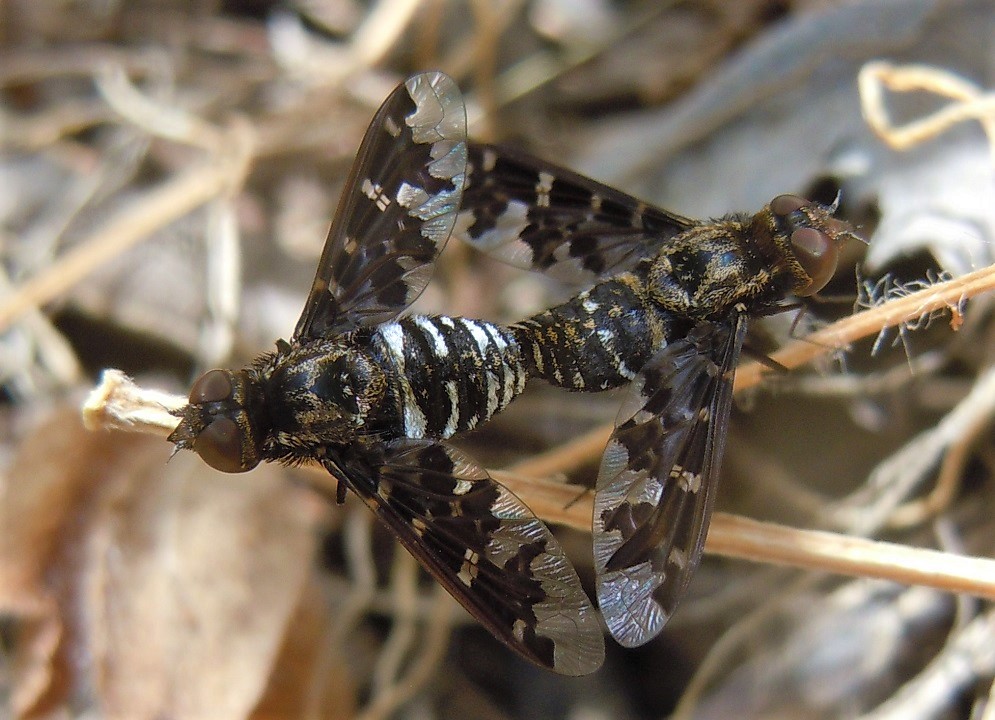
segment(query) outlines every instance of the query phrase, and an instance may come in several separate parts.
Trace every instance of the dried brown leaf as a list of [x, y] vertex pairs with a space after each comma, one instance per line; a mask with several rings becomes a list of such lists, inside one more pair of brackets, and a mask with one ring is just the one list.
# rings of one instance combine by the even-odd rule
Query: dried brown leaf
[[306, 586], [289, 626], [264, 695], [251, 716], [252, 720], [273, 720], [296, 717], [314, 717], [326, 720], [344, 720], [356, 714], [358, 689], [352, 662], [343, 654], [343, 646], [333, 643], [327, 594], [323, 592], [317, 579], [313, 578]]
[[5, 489], [0, 510], [4, 531], [0, 552], [0, 608], [20, 617], [24, 631], [18, 634], [14, 708], [20, 715], [55, 707], [72, 693], [93, 695], [107, 717], [247, 717], [262, 696], [312, 563], [315, 504], [309, 494], [285, 482], [278, 467], [239, 477], [216, 474], [190, 455], [179, 455], [167, 464], [170, 448], [160, 440], [124, 433], [85, 433], [76, 419], [60, 415], [34, 433], [21, 448]]
[[297, 490], [281, 482], [279, 470], [269, 469], [234, 479], [212, 472], [193, 456], [179, 455], [167, 466], [161, 464], [165, 451], [148, 468], [119, 484], [95, 513], [87, 542], [82, 604], [93, 656], [95, 688], [109, 716], [246, 718], [262, 694], [310, 565], [312, 546], [307, 507]]

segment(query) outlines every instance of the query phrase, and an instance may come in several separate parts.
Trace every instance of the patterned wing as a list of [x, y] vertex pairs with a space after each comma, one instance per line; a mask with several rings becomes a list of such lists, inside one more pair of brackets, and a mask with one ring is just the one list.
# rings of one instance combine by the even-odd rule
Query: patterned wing
[[549, 529], [515, 496], [490, 478], [487, 473], [459, 451], [438, 442], [402, 440], [365, 453], [355, 451], [334, 461], [326, 461], [326, 469], [347, 483], [391, 530], [424, 567], [491, 633], [529, 661], [566, 675], [582, 675], [596, 671], [604, 660], [604, 642], [596, 611], [581, 586], [577, 574]]
[[466, 120], [463, 99], [454, 81], [441, 72], [430, 72], [412, 76], [390, 94], [376, 114], [362, 142], [328, 234], [310, 294], [294, 333], [294, 339], [308, 339], [376, 324], [391, 319], [414, 300], [429, 282], [434, 261], [452, 232], [462, 193], [466, 164]]
[[602, 461], [596, 488], [593, 534], [597, 593], [601, 611], [614, 638], [625, 647], [640, 646], [657, 635], [673, 612], [699, 563], [711, 514], [731, 406], [733, 376], [746, 330], [746, 316], [736, 312], [723, 322], [702, 321], [685, 338], [671, 343], [648, 362], [634, 381]]
[[518, 267], [545, 272], [569, 283], [589, 283], [600, 276], [629, 269], [641, 259], [652, 255], [660, 244], [690, 227], [695, 222], [641, 202], [632, 196], [571, 171], [510, 148], [470, 143], [467, 182], [455, 233], [465, 242], [498, 259]]

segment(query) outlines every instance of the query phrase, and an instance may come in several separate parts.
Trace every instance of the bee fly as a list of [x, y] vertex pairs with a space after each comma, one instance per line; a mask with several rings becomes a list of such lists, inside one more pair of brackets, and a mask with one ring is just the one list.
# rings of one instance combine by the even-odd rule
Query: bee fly
[[594, 286], [565, 303], [511, 327], [528, 373], [570, 390], [593, 391], [631, 385], [602, 461], [596, 485], [593, 531], [597, 597], [611, 634], [624, 646], [639, 646], [657, 635], [674, 610], [699, 562], [712, 510], [731, 408], [732, 382], [749, 319], [783, 311], [786, 295], [809, 296], [819, 291], [835, 273], [841, 243], [856, 236], [849, 225], [832, 217], [837, 208], [782, 194], [753, 216], [734, 215], [715, 221], [695, 221], [656, 208], [608, 186], [523, 153], [499, 147], [470, 144], [466, 191], [455, 234], [488, 254], [515, 265]]
[[594, 672], [603, 662], [604, 646], [600, 623], [575, 571], [552, 534], [520, 500], [490, 478], [484, 469], [442, 440], [471, 429], [504, 408], [525, 387], [525, 361], [515, 333], [493, 324], [461, 318], [398, 315], [420, 294], [428, 282], [435, 259], [452, 232], [462, 194], [467, 161], [465, 107], [455, 82], [440, 72], [416, 74], [392, 92], [375, 115], [361, 145], [322, 252], [313, 286], [291, 339], [240, 370], [211, 370], [194, 382], [179, 425], [169, 438], [179, 448], [192, 449], [211, 467], [226, 472], [245, 472], [262, 461], [319, 462], [338, 481], [337, 500], [343, 500], [346, 488], [353, 490], [430, 573], [478, 620], [499, 639], [531, 662], [569, 676]]

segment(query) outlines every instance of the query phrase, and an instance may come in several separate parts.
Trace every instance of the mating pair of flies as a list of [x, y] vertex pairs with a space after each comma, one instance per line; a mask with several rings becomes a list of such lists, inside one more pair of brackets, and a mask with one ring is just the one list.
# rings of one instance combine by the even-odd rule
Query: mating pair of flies
[[[584, 177], [525, 154], [468, 142], [462, 94], [446, 74], [429, 72], [414, 75], [392, 92], [375, 115], [359, 150], [324, 247], [311, 290], [292, 337], [241, 370], [210, 370], [195, 382], [171, 440], [222, 472], [248, 471], [261, 461], [321, 463], [338, 482], [337, 500], [352, 489], [432, 575], [495, 636], [530, 661], [563, 674], [580, 675], [596, 671], [605, 657], [601, 625], [572, 565], [550, 531], [523, 503], [445, 439], [478, 426], [508, 405], [534, 377], [574, 391], [598, 391], [628, 385], [628, 393], [603, 458], [596, 485], [593, 533], [597, 601], [611, 634], [624, 646], [639, 646], [657, 635], [677, 605], [700, 559], [714, 500], [732, 400], [732, 380], [750, 319], [784, 310], [786, 296], [809, 296], [822, 288], [834, 273], [841, 244], [855, 234], [828, 206], [782, 194], [756, 214], [703, 222], [677, 216]], [[502, 260], [588, 286], [570, 301], [508, 326], [459, 317], [400, 315], [427, 286], [437, 255], [452, 234]]]

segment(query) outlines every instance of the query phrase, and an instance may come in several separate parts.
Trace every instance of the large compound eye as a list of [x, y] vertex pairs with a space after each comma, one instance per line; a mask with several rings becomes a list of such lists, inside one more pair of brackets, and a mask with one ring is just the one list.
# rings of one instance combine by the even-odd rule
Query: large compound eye
[[[810, 279], [809, 284], [795, 293], [800, 296], [810, 296], [822, 289], [832, 277], [836, 270], [838, 259], [838, 246], [827, 233], [809, 226], [801, 226], [794, 229], [790, 236], [791, 249], [797, 261]], [[785, 218], [811, 204], [808, 200], [795, 195], [786, 194], [775, 197], [770, 204], [771, 213], [781, 218]], [[789, 227], [796, 223], [790, 222]]]
[[781, 217], [785, 217], [807, 205], [811, 204], [810, 201], [795, 195], [785, 194], [776, 197], [771, 201], [770, 206], [771, 211], [776, 215]]
[[810, 296], [822, 289], [835, 273], [837, 267], [839, 251], [836, 244], [825, 232], [809, 227], [803, 227], [794, 230], [790, 237], [790, 241], [793, 253], [796, 259], [811, 280], [808, 286], [795, 293], [800, 296]]
[[242, 434], [237, 424], [228, 417], [219, 417], [214, 420], [198, 434], [193, 443], [193, 449], [208, 465], [217, 470], [230, 473], [243, 472], [252, 468], [242, 466]]
[[217, 402], [230, 399], [233, 392], [231, 381], [226, 371], [215, 369], [207, 372], [196, 381], [191, 388], [189, 398], [190, 404], [199, 404], [211, 402]]

